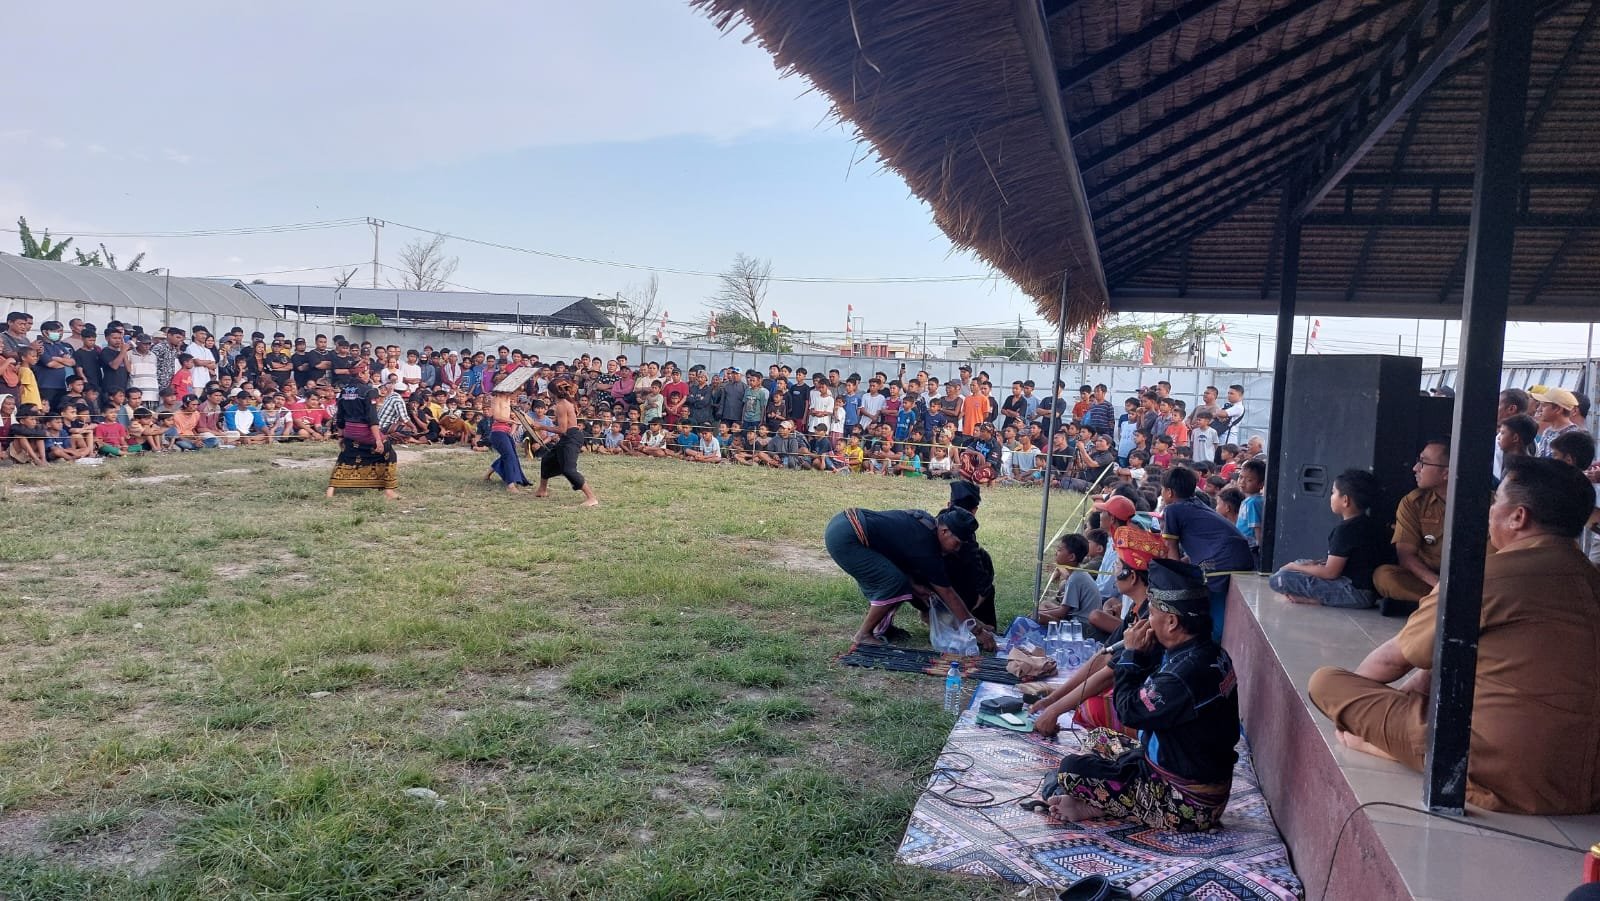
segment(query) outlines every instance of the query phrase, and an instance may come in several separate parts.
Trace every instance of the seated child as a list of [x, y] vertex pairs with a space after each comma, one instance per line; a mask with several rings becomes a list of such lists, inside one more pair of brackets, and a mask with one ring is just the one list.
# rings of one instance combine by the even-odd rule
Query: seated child
[[1337, 477], [1329, 496], [1329, 508], [1342, 519], [1329, 534], [1328, 555], [1322, 561], [1300, 560], [1287, 564], [1270, 577], [1269, 586], [1292, 602], [1346, 608], [1369, 608], [1378, 602], [1372, 579], [1373, 571], [1385, 561], [1392, 546], [1383, 528], [1368, 513], [1381, 496], [1381, 486], [1376, 476], [1364, 470], [1350, 469]]

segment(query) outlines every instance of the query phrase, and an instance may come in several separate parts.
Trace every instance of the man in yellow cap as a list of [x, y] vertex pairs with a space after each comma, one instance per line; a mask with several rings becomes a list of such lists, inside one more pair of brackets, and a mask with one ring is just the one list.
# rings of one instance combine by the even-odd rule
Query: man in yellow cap
[[1537, 457], [1551, 457], [1550, 442], [1561, 434], [1582, 428], [1573, 418], [1579, 407], [1578, 399], [1570, 390], [1559, 387], [1536, 386], [1528, 392], [1537, 404], [1535, 417], [1542, 429], [1537, 437]]

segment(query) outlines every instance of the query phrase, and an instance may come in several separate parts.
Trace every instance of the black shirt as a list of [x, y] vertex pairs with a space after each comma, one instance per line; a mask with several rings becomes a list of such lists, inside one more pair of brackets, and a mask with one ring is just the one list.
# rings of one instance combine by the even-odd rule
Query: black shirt
[[100, 354], [101, 348], [81, 348], [73, 351], [74, 364], [81, 372], [85, 380], [86, 386], [99, 390], [101, 386], [101, 372], [102, 366]]
[[1210, 784], [1231, 782], [1240, 728], [1236, 678], [1228, 653], [1206, 636], [1165, 651], [1159, 645], [1147, 652], [1124, 651], [1114, 665], [1114, 706], [1123, 724], [1140, 730], [1145, 764], [1193, 782]]
[[342, 427], [347, 423], [367, 423], [376, 430], [378, 423], [377, 389], [370, 385], [354, 382], [341, 387], [338, 396], [335, 417], [335, 427]]
[[1376, 568], [1384, 563], [1391, 547], [1389, 537], [1378, 523], [1365, 513], [1340, 522], [1329, 534], [1329, 555], [1345, 558], [1346, 562], [1341, 575], [1350, 579], [1355, 588], [1373, 592], [1372, 574]]
[[709, 385], [702, 385], [690, 384], [686, 398], [686, 408], [690, 422], [695, 425], [709, 425], [712, 421], [712, 391]]
[[787, 391], [787, 409], [790, 416], [800, 428], [804, 428], [804, 421], [809, 408], [810, 385], [802, 384], [791, 385]]
[[[118, 390], [126, 391], [129, 387], [130, 375], [125, 357], [120, 368], [114, 368], [112, 364], [123, 352], [109, 347], [99, 348], [99, 385], [103, 396]], [[89, 382], [86, 369], [86, 382]]]
[[913, 580], [935, 587], [950, 587], [951, 583], [940, 546], [934, 517], [925, 511], [915, 510], [874, 511], [865, 509], [856, 509], [857, 518], [866, 537], [866, 546], [882, 555]]

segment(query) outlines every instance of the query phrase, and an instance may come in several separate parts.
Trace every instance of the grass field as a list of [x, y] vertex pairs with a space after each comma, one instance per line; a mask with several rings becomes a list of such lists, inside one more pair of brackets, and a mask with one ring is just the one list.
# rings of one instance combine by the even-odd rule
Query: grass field
[[[863, 614], [863, 599], [821, 550], [821, 527], [842, 506], [940, 508], [946, 484], [585, 457], [604, 506], [582, 511], [563, 481], [549, 500], [510, 495], [480, 482], [486, 456], [435, 450], [402, 460], [400, 502], [366, 492], [325, 500], [328, 447], [256, 449], [120, 461], [100, 467], [0, 468], [0, 573], [0, 897], [7, 898], [987, 898], [1013, 897], [1016, 887], [944, 878], [890, 862], [925, 771], [951, 725], [939, 708], [940, 679], [844, 668], [832, 663]], [[985, 498], [980, 536], [997, 561], [1002, 622], [1029, 606], [1038, 493], [995, 489]]]

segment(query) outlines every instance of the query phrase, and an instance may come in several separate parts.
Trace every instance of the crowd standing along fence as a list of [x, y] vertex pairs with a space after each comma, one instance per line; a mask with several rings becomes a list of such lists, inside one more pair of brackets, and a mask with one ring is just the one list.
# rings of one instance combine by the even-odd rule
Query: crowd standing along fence
[[[1013, 380], [1034, 380], [1039, 395], [1046, 395], [1055, 371], [1054, 363], [956, 360], [931, 357], [893, 358], [801, 353], [775, 355], [709, 346], [643, 345], [550, 336], [509, 330], [389, 324], [373, 326], [293, 318], [243, 317], [144, 307], [122, 307], [82, 302], [0, 298], [0, 307], [29, 312], [38, 322], [79, 318], [100, 326], [115, 319], [153, 332], [172, 325], [190, 329], [201, 324], [217, 335], [233, 329], [312, 340], [317, 334], [343, 334], [349, 339], [412, 348], [430, 347], [490, 351], [506, 345], [548, 359], [569, 359], [587, 353], [608, 357], [624, 353], [633, 361], [674, 361], [685, 368], [699, 363], [713, 369], [731, 366], [763, 372], [774, 362], [814, 372], [838, 369], [844, 374], [883, 371], [898, 377], [902, 365], [912, 374], [923, 369], [944, 381], [956, 376], [963, 362], [988, 373], [1003, 399]], [[1174, 396], [1195, 407], [1205, 386], [1244, 385], [1247, 410], [1241, 436], [1265, 435], [1272, 392], [1271, 370], [1148, 366], [1126, 363], [1066, 363], [1061, 372], [1070, 392], [1082, 384], [1106, 384], [1120, 415], [1122, 400], [1135, 394], [1138, 389], [1164, 379], [1172, 383]], [[1593, 395], [1600, 362], [1580, 359], [1506, 363], [1502, 371], [1502, 387], [1559, 386]], [[1420, 390], [1455, 385], [1459, 374], [1457, 366], [1424, 369]], [[1590, 417], [1590, 431], [1600, 431], [1600, 416]]]

